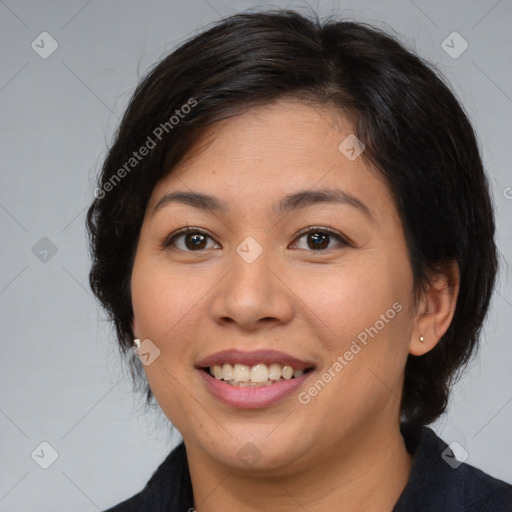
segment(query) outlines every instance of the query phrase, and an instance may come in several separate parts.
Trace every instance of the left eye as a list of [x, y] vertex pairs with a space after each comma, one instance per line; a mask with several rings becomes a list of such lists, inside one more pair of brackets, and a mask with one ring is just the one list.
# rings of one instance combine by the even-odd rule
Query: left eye
[[[188, 251], [196, 251], [211, 248], [206, 246], [206, 239], [214, 240], [203, 231], [196, 229], [186, 228], [181, 230], [170, 237], [164, 242], [163, 247], [174, 246], [181, 250]], [[175, 241], [183, 238], [185, 247], [181, 247], [176, 244]]]
[[[328, 247], [331, 240], [333, 239], [343, 246], [348, 246], [349, 244], [347, 240], [339, 234], [329, 229], [318, 227], [310, 228], [300, 236], [295, 239], [300, 240], [306, 237], [306, 242], [307, 246], [315, 251], [330, 249], [333, 247]], [[303, 249], [303, 247], [298, 247], [299, 249]]]
[[[213, 248], [215, 247], [208, 247], [208, 239], [213, 240], [207, 233], [196, 228], [185, 228], [170, 236], [164, 241], [163, 245], [164, 249], [172, 245], [178, 249], [190, 252]], [[315, 251], [321, 251], [327, 249], [331, 249], [330, 242], [334, 239], [342, 246], [350, 246], [349, 242], [339, 234], [327, 228], [315, 227], [308, 229], [294, 239], [297, 241], [305, 238], [307, 246]], [[182, 241], [183, 245], [178, 244], [177, 241]], [[295, 247], [301, 249], [305, 247]]]

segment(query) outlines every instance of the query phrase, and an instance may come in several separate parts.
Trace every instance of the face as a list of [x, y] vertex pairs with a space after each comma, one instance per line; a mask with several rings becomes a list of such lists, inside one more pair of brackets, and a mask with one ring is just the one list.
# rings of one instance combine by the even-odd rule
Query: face
[[[360, 439], [397, 427], [403, 373], [413, 330], [412, 297], [413, 281], [403, 230], [394, 202], [383, 178], [350, 149], [350, 140], [339, 146], [352, 132], [350, 124], [329, 107], [320, 108], [289, 100], [258, 108], [214, 125], [202, 141], [203, 145], [156, 186], [149, 201], [134, 262], [131, 285], [135, 333], [150, 349], [144, 369], [152, 390], [162, 410], [184, 438], [188, 450], [200, 453], [211, 461], [243, 470], [251, 459], [253, 467], [286, 472], [347, 451]], [[190, 193], [212, 196], [202, 201]], [[215, 365], [216, 378], [207, 370]]]

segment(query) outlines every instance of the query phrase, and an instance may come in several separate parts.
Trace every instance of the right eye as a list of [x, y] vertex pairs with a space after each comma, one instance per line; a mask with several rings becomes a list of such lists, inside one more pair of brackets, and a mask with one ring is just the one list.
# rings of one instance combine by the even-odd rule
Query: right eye
[[[214, 240], [205, 231], [198, 228], [188, 227], [180, 230], [172, 234], [164, 240], [162, 247], [167, 248], [171, 247], [188, 252], [200, 251], [206, 249], [210, 249], [213, 247], [206, 247], [207, 243], [207, 239]], [[182, 242], [181, 246], [176, 242]]]

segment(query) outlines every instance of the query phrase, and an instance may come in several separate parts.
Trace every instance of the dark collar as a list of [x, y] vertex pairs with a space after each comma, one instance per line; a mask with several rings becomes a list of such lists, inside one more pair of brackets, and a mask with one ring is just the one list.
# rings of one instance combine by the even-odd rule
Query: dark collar
[[[442, 440], [428, 427], [414, 427], [402, 424], [400, 428], [408, 451], [413, 455], [413, 465], [409, 479], [392, 512], [512, 512], [512, 486], [500, 480], [494, 478], [467, 464], [457, 465], [447, 444]], [[154, 473], [144, 489], [133, 497], [117, 507], [113, 508], [112, 512], [128, 512], [132, 510], [158, 512], [187, 511], [193, 507], [193, 495], [185, 447], [182, 442], [171, 452]]]
[[408, 481], [392, 512], [471, 512], [501, 512], [512, 511], [512, 486], [487, 474], [468, 464], [458, 462], [449, 446], [427, 426], [417, 427], [402, 424], [400, 428], [408, 451], [413, 457], [413, 464]]

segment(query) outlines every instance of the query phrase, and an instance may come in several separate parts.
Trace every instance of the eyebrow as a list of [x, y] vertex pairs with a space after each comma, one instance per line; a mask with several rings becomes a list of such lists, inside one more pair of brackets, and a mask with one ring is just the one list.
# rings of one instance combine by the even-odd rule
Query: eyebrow
[[[279, 214], [283, 214], [294, 211], [306, 208], [319, 203], [326, 203], [345, 204], [356, 208], [371, 220], [373, 220], [372, 214], [369, 208], [361, 200], [350, 194], [340, 189], [314, 189], [312, 190], [302, 190], [286, 196], [277, 204], [273, 205], [273, 210]], [[175, 202], [191, 206], [205, 211], [222, 213], [227, 211], [228, 207], [226, 203], [213, 196], [195, 192], [178, 191], [166, 194], [157, 203], [152, 212], [152, 216], [163, 207], [171, 203]]]

